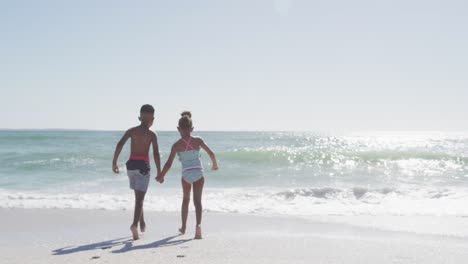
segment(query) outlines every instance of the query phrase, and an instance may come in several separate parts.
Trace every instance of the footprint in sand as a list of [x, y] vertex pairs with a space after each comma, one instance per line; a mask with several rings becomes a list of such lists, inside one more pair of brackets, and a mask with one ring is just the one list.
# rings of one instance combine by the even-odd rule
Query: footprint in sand
[[92, 260], [99, 259], [101, 257], [99, 256], [94, 256], [90, 259]]
[[183, 258], [187, 256], [184, 255], [177, 255], [177, 258]]

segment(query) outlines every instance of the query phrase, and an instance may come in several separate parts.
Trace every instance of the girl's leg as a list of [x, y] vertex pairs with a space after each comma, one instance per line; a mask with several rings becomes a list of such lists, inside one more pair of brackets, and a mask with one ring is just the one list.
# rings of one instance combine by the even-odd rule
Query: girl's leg
[[201, 179], [194, 183], [193, 184], [193, 195], [194, 203], [196, 211], [196, 234], [195, 239], [201, 239], [202, 237], [201, 231], [202, 211], [203, 211], [201, 199], [202, 199], [202, 195], [204, 184], [204, 177], [201, 178]]
[[183, 199], [181, 209], [181, 213], [182, 227], [178, 230], [183, 234], [185, 234], [188, 215], [189, 206], [190, 200], [191, 184], [187, 182], [182, 178], [181, 180], [182, 184], [183, 192]]

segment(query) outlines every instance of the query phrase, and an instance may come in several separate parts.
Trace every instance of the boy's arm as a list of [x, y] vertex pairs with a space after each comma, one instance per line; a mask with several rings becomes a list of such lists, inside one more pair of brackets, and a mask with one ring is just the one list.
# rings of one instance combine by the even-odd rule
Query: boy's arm
[[200, 146], [207, 152], [212, 162], [212, 170], [218, 170], [218, 167], [216, 158], [214, 153], [213, 152], [203, 140], [203, 139], [200, 138], [201, 142]]
[[176, 155], [176, 149], [175, 145], [173, 145], [170, 155], [166, 163], [165, 164], [161, 173], [157, 178], [157, 181], [161, 183], [165, 182], [164, 181], [164, 178], [167, 173], [171, 167], [173, 162]]
[[127, 130], [123, 137], [121, 138], [116, 147], [112, 164], [112, 169], [114, 173], [119, 173], [119, 169], [117, 165], [117, 161], [122, 149], [126, 142], [130, 137], [131, 135], [130, 130], [131, 129]]
[[160, 175], [161, 171], [160, 157], [159, 148], [157, 140], [157, 136], [154, 132], [153, 135], [152, 141], [153, 147], [153, 152], [154, 160], [156, 165], [157, 171], [157, 175]]

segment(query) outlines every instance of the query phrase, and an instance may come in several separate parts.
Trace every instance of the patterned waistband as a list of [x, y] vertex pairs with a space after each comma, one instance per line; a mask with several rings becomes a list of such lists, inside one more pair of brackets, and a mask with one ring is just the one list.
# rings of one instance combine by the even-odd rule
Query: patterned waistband
[[141, 156], [130, 156], [129, 160], [142, 160], [148, 163], [150, 162], [149, 157]]

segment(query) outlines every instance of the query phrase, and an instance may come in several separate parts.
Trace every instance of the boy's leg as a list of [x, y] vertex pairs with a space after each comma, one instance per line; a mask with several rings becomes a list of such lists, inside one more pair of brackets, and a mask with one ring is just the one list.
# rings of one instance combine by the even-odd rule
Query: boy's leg
[[186, 224], [188, 216], [188, 212], [190, 200], [191, 184], [182, 179], [183, 197], [183, 199], [181, 209], [181, 213], [182, 227], [178, 230], [183, 234], [185, 234], [186, 228]]
[[142, 212], [142, 208], [145, 195], [145, 192], [135, 190], [135, 201], [134, 218], [133, 223], [131, 227], [132, 233], [135, 240], [139, 239], [137, 228]]
[[193, 194], [194, 204], [196, 211], [196, 234], [195, 239], [201, 239], [202, 237], [201, 231], [202, 211], [203, 211], [202, 204], [201, 199], [202, 201], [202, 195], [204, 183], [204, 177], [201, 178], [201, 179], [194, 183], [193, 184]]
[[144, 218], [144, 210], [142, 205], [140, 220], [139, 221], [140, 226], [140, 230], [142, 233], [146, 231], [146, 224]]

